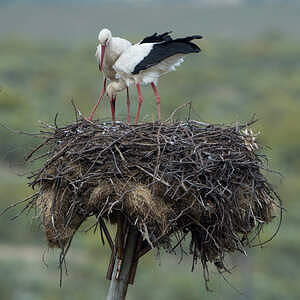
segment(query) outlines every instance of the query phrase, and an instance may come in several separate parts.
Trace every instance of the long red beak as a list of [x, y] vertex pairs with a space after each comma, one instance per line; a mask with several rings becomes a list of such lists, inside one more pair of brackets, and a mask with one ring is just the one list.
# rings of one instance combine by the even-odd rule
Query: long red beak
[[101, 56], [99, 68], [100, 72], [102, 71], [102, 68], [104, 57], [106, 46], [102, 45], [101, 46]]

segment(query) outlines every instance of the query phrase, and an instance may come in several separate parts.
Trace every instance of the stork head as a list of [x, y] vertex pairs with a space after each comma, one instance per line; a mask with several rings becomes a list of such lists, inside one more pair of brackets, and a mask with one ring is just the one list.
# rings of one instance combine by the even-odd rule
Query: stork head
[[101, 46], [101, 57], [99, 67], [100, 71], [102, 71], [102, 67], [104, 58], [105, 50], [110, 41], [111, 41], [112, 37], [111, 31], [105, 28], [99, 32], [98, 39]]
[[110, 99], [111, 99], [116, 96], [117, 93], [112, 84], [111, 82], [107, 87], [106, 92], [107, 90], [107, 94], [109, 98]]
[[120, 79], [118, 80], [112, 81], [107, 87], [107, 94], [110, 99], [116, 97], [117, 93], [125, 89], [127, 86], [124, 80]]
[[105, 28], [103, 29], [99, 32], [98, 39], [100, 44], [104, 46], [108, 46], [107, 45], [110, 41], [112, 38], [112, 36], [111, 31]]

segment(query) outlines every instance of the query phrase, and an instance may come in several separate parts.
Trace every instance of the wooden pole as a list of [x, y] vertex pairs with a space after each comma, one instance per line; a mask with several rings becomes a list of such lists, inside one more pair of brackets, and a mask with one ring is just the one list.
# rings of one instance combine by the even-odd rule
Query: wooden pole
[[106, 300], [125, 300], [126, 295], [130, 277], [132, 265], [135, 258], [136, 248], [138, 240], [138, 233], [137, 229], [133, 226], [129, 224], [129, 230], [127, 238], [126, 245], [124, 251], [124, 256], [123, 260], [120, 260], [117, 254], [116, 254], [113, 272], [108, 293]]

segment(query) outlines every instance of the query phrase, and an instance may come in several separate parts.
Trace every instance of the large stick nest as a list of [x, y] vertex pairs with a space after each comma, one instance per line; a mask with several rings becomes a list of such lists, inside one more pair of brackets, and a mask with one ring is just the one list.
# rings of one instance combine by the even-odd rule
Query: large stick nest
[[273, 219], [274, 207], [278, 206], [278, 198], [262, 172], [264, 159], [259, 153], [254, 133], [248, 128], [250, 124], [226, 126], [222, 125], [209, 125], [191, 120], [183, 122], [151, 123], [136, 125], [130, 125], [120, 122], [113, 126], [109, 123], [92, 123], [85, 120], [79, 120], [72, 124], [61, 128], [48, 126], [46, 131], [41, 131], [41, 135], [46, 141], [37, 148], [48, 151], [40, 156], [46, 158], [46, 162], [31, 178], [31, 187], [39, 186], [39, 191], [35, 200], [40, 209], [49, 247], [64, 248], [68, 243], [84, 220], [91, 216], [108, 219], [112, 224], [121, 213], [130, 223], [135, 225], [141, 233], [146, 243], [154, 247], [162, 246], [169, 250], [183, 249], [184, 240], [189, 239], [189, 252], [193, 257], [193, 262], [200, 260], [206, 270], [208, 262], [213, 262], [222, 269], [224, 256], [228, 252], [245, 251], [245, 247], [250, 247], [264, 225]]

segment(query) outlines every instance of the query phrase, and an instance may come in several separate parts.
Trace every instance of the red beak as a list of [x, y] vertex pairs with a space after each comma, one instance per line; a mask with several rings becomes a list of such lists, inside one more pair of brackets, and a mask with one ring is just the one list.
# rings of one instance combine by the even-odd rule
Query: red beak
[[100, 72], [102, 71], [102, 67], [104, 58], [105, 50], [106, 46], [102, 45], [101, 46], [101, 56], [99, 68]]

